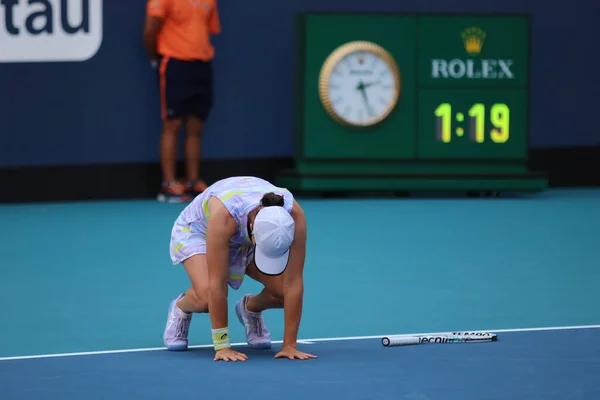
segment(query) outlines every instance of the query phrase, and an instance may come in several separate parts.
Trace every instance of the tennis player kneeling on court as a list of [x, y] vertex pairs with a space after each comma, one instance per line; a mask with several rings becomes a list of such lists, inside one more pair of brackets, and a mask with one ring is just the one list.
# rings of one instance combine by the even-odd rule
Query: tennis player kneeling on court
[[251, 177], [233, 177], [216, 182], [197, 197], [184, 209], [174, 224], [171, 237], [171, 257], [174, 264], [182, 263], [191, 281], [191, 288], [171, 302], [163, 341], [169, 350], [186, 350], [188, 346], [188, 332], [193, 313], [209, 313], [216, 360], [232, 361], [247, 360], [246, 355], [231, 348], [227, 312], [228, 285], [235, 290], [239, 289], [246, 275], [264, 285], [262, 292], [256, 295], [245, 295], [235, 306], [235, 313], [245, 329], [247, 343], [252, 348], [271, 349], [271, 338], [261, 313], [266, 309], [283, 308], [285, 325], [282, 349], [274, 358], [308, 359], [316, 356], [299, 351], [296, 346], [303, 301], [303, 272], [306, 249], [306, 221], [304, 213], [290, 192], [259, 178]]

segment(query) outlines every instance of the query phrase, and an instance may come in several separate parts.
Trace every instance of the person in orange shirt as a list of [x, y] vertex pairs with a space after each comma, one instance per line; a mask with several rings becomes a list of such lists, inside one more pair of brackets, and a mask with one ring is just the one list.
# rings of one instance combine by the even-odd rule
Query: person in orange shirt
[[[210, 40], [210, 35], [220, 33], [221, 29], [216, 0], [148, 0], [146, 6], [146, 17], [143, 35], [144, 43], [153, 67], [158, 69], [160, 92], [161, 114], [163, 124], [160, 145], [160, 156], [163, 182], [161, 191], [158, 196], [158, 201], [171, 202], [181, 202], [188, 201], [205, 190], [208, 185], [199, 177], [199, 167], [202, 132], [213, 105], [213, 72], [212, 61], [215, 51]], [[186, 181], [176, 180], [177, 135], [183, 125], [185, 129], [185, 149]]]

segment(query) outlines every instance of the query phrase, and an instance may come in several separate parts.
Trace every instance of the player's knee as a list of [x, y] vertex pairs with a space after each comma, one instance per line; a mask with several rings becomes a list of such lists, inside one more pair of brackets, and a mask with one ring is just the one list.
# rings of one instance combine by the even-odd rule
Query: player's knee
[[182, 124], [181, 120], [167, 120], [163, 122], [163, 127], [162, 134], [165, 135], [171, 136], [173, 135], [177, 135], [182, 125]]
[[271, 297], [272, 302], [276, 302], [283, 303], [284, 297], [282, 288], [276, 287], [274, 288], [268, 288], [268, 293]]
[[195, 310], [194, 312], [205, 312], [208, 308], [208, 285], [203, 285], [199, 286], [194, 286], [191, 292]]
[[190, 117], [187, 122], [186, 127], [186, 135], [189, 137], [197, 137], [201, 136], [204, 127], [204, 123], [199, 119], [195, 117]]

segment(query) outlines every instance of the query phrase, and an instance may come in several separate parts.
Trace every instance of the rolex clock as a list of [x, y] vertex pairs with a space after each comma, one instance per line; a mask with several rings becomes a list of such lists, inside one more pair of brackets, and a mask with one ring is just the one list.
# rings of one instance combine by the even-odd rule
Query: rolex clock
[[351, 41], [337, 48], [329, 55], [322, 66], [319, 77], [319, 97], [324, 108], [331, 118], [343, 125], [353, 127], [370, 127], [383, 121], [392, 113], [398, 102], [401, 91], [401, 75], [398, 67], [392, 55], [383, 47], [375, 43], [367, 41]]
[[366, 13], [327, 13], [301, 13], [297, 17], [296, 90], [294, 137], [294, 169], [283, 173], [278, 185], [301, 191], [379, 192], [435, 190], [500, 191], [536, 190], [548, 186], [543, 175], [529, 172], [527, 166], [529, 146], [530, 17], [525, 15]]

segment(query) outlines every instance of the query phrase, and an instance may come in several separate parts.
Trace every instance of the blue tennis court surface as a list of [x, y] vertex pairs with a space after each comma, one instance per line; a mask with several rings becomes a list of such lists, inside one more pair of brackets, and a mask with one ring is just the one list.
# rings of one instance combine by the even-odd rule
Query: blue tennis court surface
[[[183, 205], [166, 205], [148, 201], [97, 202], [64, 204], [0, 206], [0, 400], [220, 398], [353, 399], [406, 399], [421, 400], [490, 399], [533, 400], [600, 399], [600, 230], [600, 190], [552, 191], [536, 197], [517, 199], [458, 199], [302, 200], [308, 217], [309, 233], [301, 348], [320, 357], [314, 361], [273, 360], [279, 344], [269, 351], [249, 351], [247, 363], [213, 363], [208, 316], [194, 315], [189, 339], [194, 348], [184, 353], [171, 353], [160, 346], [169, 301], [188, 287], [184, 270], [170, 265], [167, 251], [171, 226]], [[498, 342], [467, 344], [438, 344], [385, 348], [380, 343], [381, 335], [456, 330], [486, 330], [498, 332]], [[233, 305], [243, 294], [259, 290], [260, 285], [248, 280], [239, 292], [230, 292], [230, 317], [233, 341], [243, 342], [242, 329], [234, 318]], [[283, 336], [283, 312], [275, 309], [264, 314], [275, 341]]]

